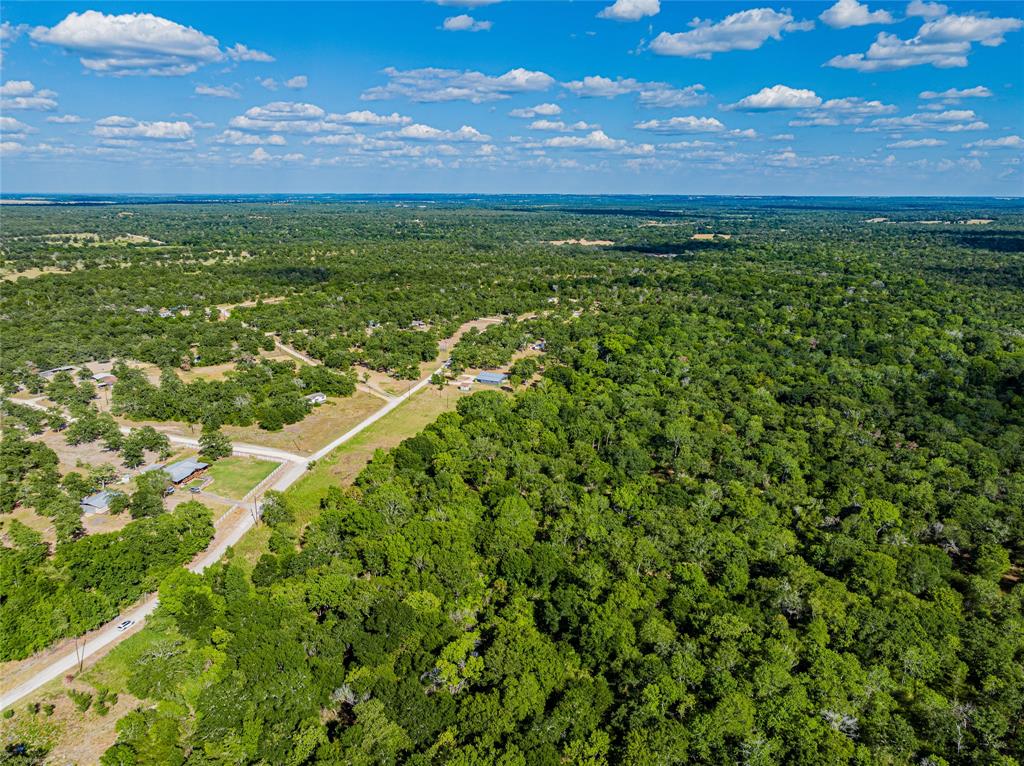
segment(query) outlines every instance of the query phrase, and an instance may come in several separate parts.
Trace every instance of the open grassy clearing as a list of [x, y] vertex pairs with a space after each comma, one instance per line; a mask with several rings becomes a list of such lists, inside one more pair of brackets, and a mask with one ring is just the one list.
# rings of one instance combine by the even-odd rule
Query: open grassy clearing
[[231, 372], [236, 366], [234, 362], [228, 362], [223, 364], [204, 366], [195, 366], [188, 370], [176, 370], [177, 375], [182, 382], [189, 383], [198, 380], [223, 380], [227, 377], [227, 373]]
[[[66, 441], [64, 434], [60, 432], [47, 431], [42, 434], [30, 438], [44, 443], [58, 455], [59, 469], [62, 474], [84, 470], [81, 466], [97, 466], [105, 464], [111, 465], [121, 474], [131, 471], [122, 462], [120, 454], [106, 450], [100, 441], [70, 446]], [[156, 453], [146, 453], [145, 458], [146, 464], [155, 461], [158, 457]], [[169, 460], [179, 459], [182, 448], [178, 448]], [[139, 424], [127, 423], [135, 428]]]
[[107, 513], [82, 515], [82, 522], [87, 535], [116, 532], [122, 529], [134, 520], [127, 511], [120, 514], [113, 514]]
[[[301, 530], [319, 511], [319, 502], [329, 487], [338, 485], [349, 486], [378, 449], [388, 450], [418, 433], [444, 412], [454, 409], [458, 400], [467, 394], [447, 385], [443, 391], [429, 385], [389, 414], [320, 461], [286, 492], [297, 512], [295, 530]], [[249, 531], [233, 549], [233, 556], [253, 566], [265, 549], [271, 532], [264, 526], [258, 526]]]
[[72, 271], [55, 267], [37, 267], [26, 269], [22, 271], [5, 271], [0, 279], [4, 281], [13, 282], [19, 279], [34, 279], [49, 274], [53, 275], [70, 274]]
[[40, 515], [30, 508], [18, 506], [11, 513], [0, 516], [0, 535], [6, 536], [6, 530], [10, 525], [11, 521], [16, 520], [42, 534], [44, 541], [52, 545], [56, 543], [56, 535], [54, 525], [50, 519]]
[[220, 496], [240, 500], [274, 470], [279, 464], [272, 461], [243, 456], [230, 456], [219, 460], [212, 464], [207, 473], [214, 480], [205, 490]]
[[[83, 671], [70, 684], [63, 678], [53, 680], [16, 707], [14, 717], [0, 721], [0, 747], [19, 742], [49, 750], [45, 764], [97, 764], [103, 752], [117, 739], [116, 724], [119, 719], [139, 705], [141, 701], [125, 691], [130, 668], [161, 639], [168, 635], [167, 629], [159, 632], [147, 628], [133, 635], [117, 646], [91, 669], [88, 660]], [[118, 695], [118, 704], [111, 706], [107, 715], [100, 715], [93, 705], [84, 713], [78, 711], [67, 694], [69, 687], [95, 695], [102, 688], [110, 689]], [[43, 709], [48, 705], [54, 705], [52, 715], [47, 715]], [[33, 712], [37, 704], [40, 712]]]
[[244, 427], [226, 426], [222, 429], [232, 440], [256, 444], [308, 455], [313, 453], [339, 435], [347, 431], [378, 409], [381, 403], [378, 397], [362, 391], [356, 391], [351, 397], [331, 397], [323, 404], [318, 406], [300, 422], [284, 426], [280, 431], [270, 432], [255, 426]]
[[[285, 426], [279, 431], [267, 431], [255, 426], [223, 426], [222, 431], [233, 441], [275, 448], [304, 455], [311, 454], [340, 434], [350, 429], [381, 406], [380, 398], [366, 392], [358, 391], [350, 397], [332, 397], [325, 403], [317, 407], [302, 421]], [[132, 427], [151, 426], [159, 431], [173, 435], [196, 438], [201, 434], [201, 427], [195, 423], [191, 425], [175, 421], [137, 421], [115, 416], [121, 425]]]

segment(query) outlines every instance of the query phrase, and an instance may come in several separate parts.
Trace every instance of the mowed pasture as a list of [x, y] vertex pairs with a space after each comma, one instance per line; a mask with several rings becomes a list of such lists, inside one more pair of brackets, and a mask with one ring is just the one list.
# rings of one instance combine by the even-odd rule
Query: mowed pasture
[[212, 464], [206, 474], [213, 480], [204, 490], [210, 493], [236, 500], [241, 499], [276, 469], [279, 463], [245, 456], [230, 456], [219, 460]]

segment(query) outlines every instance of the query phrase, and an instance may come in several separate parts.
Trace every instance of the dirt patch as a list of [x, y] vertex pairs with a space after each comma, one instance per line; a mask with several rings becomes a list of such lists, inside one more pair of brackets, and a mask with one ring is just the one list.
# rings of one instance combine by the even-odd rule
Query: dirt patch
[[88, 245], [92, 246], [106, 243], [125, 244], [147, 244], [162, 245], [166, 243], [144, 235], [132, 234], [124, 234], [116, 236], [108, 240], [103, 240], [97, 233], [91, 232], [79, 232], [81, 233], [53, 234], [44, 237], [44, 241], [53, 244], [68, 244], [78, 247]]
[[183, 382], [188, 383], [198, 380], [217, 381], [226, 379], [227, 373], [233, 371], [236, 366], [234, 362], [228, 362], [223, 364], [204, 366], [196, 366], [187, 371], [181, 370], [176, 370], [177, 375]]
[[97, 233], [91, 232], [81, 232], [79, 233], [73, 233], [53, 234], [45, 236], [44, 240], [49, 243], [60, 243], [70, 239], [71, 244], [79, 245], [87, 243], [100, 242], [100, 237]]
[[[110, 707], [109, 712], [101, 717], [92, 707], [84, 713], [79, 712], [65, 692], [70, 687], [95, 694], [96, 690], [91, 685], [77, 681], [68, 685], [55, 680], [31, 697], [32, 702], [39, 702], [41, 710], [37, 713], [30, 712], [27, 703], [16, 706], [14, 718], [3, 721], [2, 746], [20, 741], [31, 746], [49, 748], [46, 764], [98, 764], [103, 752], [113, 745], [117, 737], [116, 724], [119, 719], [139, 705], [141, 701], [127, 693], [119, 693], [117, 704]], [[50, 704], [54, 706], [52, 715], [47, 716], [41, 707]]]
[[713, 241], [717, 239], [728, 240], [732, 238], [732, 234], [710, 233], [696, 233], [691, 236], [691, 240], [704, 241]]
[[[238, 308], [252, 307], [258, 305], [261, 300], [263, 304], [276, 304], [285, 300], [287, 296], [273, 296], [271, 297], [250, 300], [234, 304], [221, 304], [217, 305], [220, 320], [224, 320], [228, 318], [232, 310]], [[221, 253], [225, 251], [212, 251]]]
[[133, 520], [128, 512], [124, 512], [115, 515], [107, 513], [91, 514], [83, 514], [82, 518], [82, 522], [87, 534], [107, 533], [120, 531]]
[[50, 274], [69, 274], [73, 271], [52, 267], [43, 267], [39, 268], [31, 268], [18, 272], [7, 272], [3, 274], [2, 279], [4, 281], [14, 282], [20, 279], [33, 279]]
[[609, 240], [590, 240], [583, 238], [580, 239], [550, 240], [549, 239], [548, 244], [559, 246], [565, 245], [598, 246], [613, 246], [616, 242]]
[[873, 217], [875, 218], [866, 219], [865, 223], [872, 223], [870, 224], [886, 222], [890, 219], [884, 217]]
[[43, 540], [54, 546], [56, 539], [55, 528], [51, 519], [38, 514], [32, 509], [18, 506], [11, 513], [0, 517], [0, 533], [6, 541], [6, 530], [12, 520], [17, 520], [34, 530], [42, 534]]
[[[119, 454], [105, 450], [100, 441], [85, 444], [73, 445], [67, 444], [63, 432], [48, 431], [44, 433], [30, 438], [44, 443], [57, 454], [59, 462], [59, 470], [63, 474], [78, 470], [85, 470], [79, 465], [96, 466], [106, 464], [111, 465], [120, 475], [130, 471], [123, 463]], [[147, 463], [156, 459], [156, 453], [147, 453], [145, 457]]]

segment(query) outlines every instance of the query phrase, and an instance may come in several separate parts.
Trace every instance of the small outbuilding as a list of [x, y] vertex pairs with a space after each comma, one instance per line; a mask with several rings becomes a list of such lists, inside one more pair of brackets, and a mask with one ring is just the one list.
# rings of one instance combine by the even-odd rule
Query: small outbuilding
[[316, 392], [305, 396], [304, 398], [306, 402], [312, 405], [321, 404], [327, 402], [327, 395], [321, 392]]
[[502, 385], [508, 381], [508, 375], [504, 373], [484, 371], [479, 373], [474, 380], [479, 383], [490, 385]]

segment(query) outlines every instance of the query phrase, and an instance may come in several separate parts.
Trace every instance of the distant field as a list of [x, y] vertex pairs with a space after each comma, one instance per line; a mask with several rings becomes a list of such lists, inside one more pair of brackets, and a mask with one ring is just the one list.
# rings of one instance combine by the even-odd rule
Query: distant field
[[276, 462], [241, 456], [232, 456], [215, 461], [208, 471], [208, 475], [214, 480], [206, 489], [213, 494], [239, 500], [265, 478], [278, 466]]

